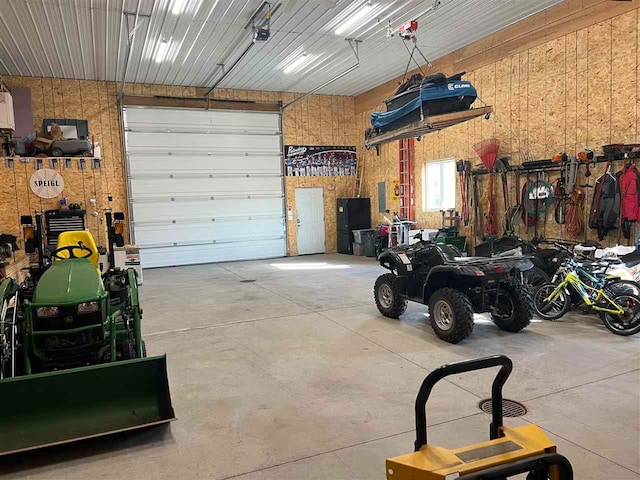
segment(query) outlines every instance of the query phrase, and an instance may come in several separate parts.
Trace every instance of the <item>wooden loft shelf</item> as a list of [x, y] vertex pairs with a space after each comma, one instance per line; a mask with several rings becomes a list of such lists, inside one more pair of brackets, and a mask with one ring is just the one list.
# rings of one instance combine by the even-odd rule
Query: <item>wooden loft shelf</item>
[[427, 117], [424, 120], [415, 122], [396, 130], [373, 136], [365, 141], [365, 145], [367, 149], [375, 146], [378, 150], [380, 145], [393, 141], [411, 138], [419, 138], [423, 136], [473, 119], [482, 116], [489, 117], [493, 110], [492, 105], [478, 108]]

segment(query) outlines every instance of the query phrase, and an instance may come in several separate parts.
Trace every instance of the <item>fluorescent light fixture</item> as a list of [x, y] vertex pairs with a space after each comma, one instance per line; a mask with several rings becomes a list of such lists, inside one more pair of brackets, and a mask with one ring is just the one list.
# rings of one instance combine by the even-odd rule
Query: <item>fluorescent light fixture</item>
[[164, 61], [168, 50], [169, 44], [169, 43], [166, 39], [162, 39], [157, 49], [157, 50], [155, 57], [154, 56], [155, 62], [160, 63]]
[[288, 74], [292, 72], [302, 65], [303, 63], [307, 61], [307, 56], [306, 52], [302, 52], [304, 53], [298, 58], [286, 67], [284, 68], [283, 73]]
[[370, 1], [368, 3], [338, 27], [335, 31], [335, 35], [341, 35], [345, 33], [359, 21], [365, 18], [374, 8]]
[[189, 0], [173, 0], [171, 12], [174, 15], [180, 15], [184, 10], [188, 1]]

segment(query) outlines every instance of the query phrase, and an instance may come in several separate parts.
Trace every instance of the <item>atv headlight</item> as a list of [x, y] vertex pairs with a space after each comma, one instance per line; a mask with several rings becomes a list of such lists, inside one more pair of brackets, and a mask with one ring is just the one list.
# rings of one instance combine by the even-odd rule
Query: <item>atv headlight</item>
[[88, 313], [92, 313], [98, 311], [98, 303], [97, 301], [94, 301], [90, 302], [80, 303], [77, 307], [77, 312], [80, 314]]
[[36, 309], [37, 317], [39, 317], [44, 318], [57, 316], [59, 313], [59, 308], [57, 307], [40, 307]]

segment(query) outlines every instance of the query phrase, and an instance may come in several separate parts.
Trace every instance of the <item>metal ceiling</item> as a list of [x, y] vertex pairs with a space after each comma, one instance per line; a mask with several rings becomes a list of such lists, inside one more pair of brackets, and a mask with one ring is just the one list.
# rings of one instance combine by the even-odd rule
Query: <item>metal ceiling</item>
[[[243, 28], [263, 0], [0, 0], [0, 74], [98, 80], [119, 81], [125, 68], [127, 47], [127, 20], [131, 30], [137, 25], [126, 75], [126, 82], [209, 87], [222, 75], [220, 64], [231, 65], [251, 41], [252, 32]], [[409, 56], [401, 39], [385, 37], [389, 20], [394, 29], [408, 19], [419, 18], [418, 45], [429, 59], [436, 59], [562, 1], [558, 0], [444, 0], [435, 11], [424, 14], [433, 4], [433, 0], [372, 0], [372, 12], [341, 36], [334, 35], [335, 29], [366, 4], [368, 0], [281, 0], [282, 5], [274, 14], [271, 24], [271, 38], [266, 42], [257, 44], [218, 87], [227, 88], [278, 91], [307, 92], [354, 64], [356, 59], [344, 37], [360, 39], [360, 68], [323, 89], [322, 93], [348, 95], [359, 94], [403, 73]], [[284, 74], [283, 69], [303, 53], [307, 52], [307, 61], [294, 73]], [[170, 42], [165, 61], [158, 63], [153, 58], [163, 38]], [[173, 13], [181, 4], [183, 10], [178, 14]]]

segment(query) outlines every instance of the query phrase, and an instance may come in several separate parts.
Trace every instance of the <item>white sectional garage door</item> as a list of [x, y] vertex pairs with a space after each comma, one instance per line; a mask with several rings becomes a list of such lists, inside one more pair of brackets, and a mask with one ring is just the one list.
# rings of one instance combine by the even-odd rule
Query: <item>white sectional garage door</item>
[[135, 243], [142, 247], [142, 267], [160, 267], [224, 261], [281, 257], [286, 255], [286, 245], [279, 113], [261, 112], [125, 107], [125, 125], [129, 175], [129, 202]]

